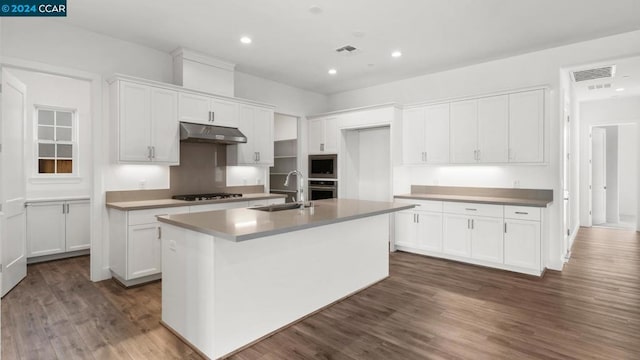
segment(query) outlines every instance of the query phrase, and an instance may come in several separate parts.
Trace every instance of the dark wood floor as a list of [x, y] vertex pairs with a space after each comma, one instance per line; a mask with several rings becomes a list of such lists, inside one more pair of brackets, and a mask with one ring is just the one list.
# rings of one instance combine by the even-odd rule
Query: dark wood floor
[[[636, 232], [593, 228], [580, 230], [571, 260], [563, 272], [548, 272], [542, 279], [403, 253], [391, 254], [391, 277], [233, 356], [233, 360], [317, 359], [640, 359], [640, 235]], [[110, 281], [94, 284], [87, 281], [88, 258], [81, 258], [30, 266], [28, 278], [2, 300], [2, 359], [160, 359], [167, 358], [196, 359], [200, 358], [158, 324], [160, 313], [160, 283], [124, 291]]]

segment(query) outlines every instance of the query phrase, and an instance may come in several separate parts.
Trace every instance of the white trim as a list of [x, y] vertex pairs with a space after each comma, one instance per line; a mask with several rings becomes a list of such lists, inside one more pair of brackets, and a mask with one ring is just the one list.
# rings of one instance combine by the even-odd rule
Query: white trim
[[101, 75], [94, 73], [27, 60], [3, 56], [0, 59], [0, 65], [19, 69], [47, 73], [82, 80], [90, 82], [91, 91], [92, 147], [93, 170], [90, 218], [91, 216], [91, 246], [90, 277], [92, 281], [108, 280], [111, 276], [109, 269], [108, 238], [107, 214], [105, 206], [103, 178], [103, 168], [108, 162], [108, 141], [103, 141], [103, 134], [108, 134], [108, 122], [102, 120], [107, 118], [107, 114], [103, 112], [103, 88], [105, 84]]
[[223, 69], [231, 72], [235, 71], [236, 64], [224, 61], [193, 50], [180, 47], [172, 51], [171, 54], [174, 59], [177, 57], [181, 57], [184, 59], [215, 67]]
[[404, 107], [396, 103], [382, 103], [384, 104], [379, 104], [368, 106], [339, 110], [328, 112], [317, 114], [310, 115], [306, 115], [306, 119], [312, 119], [321, 117], [330, 116], [346, 113], [354, 112], [359, 111], [373, 110], [383, 108], [391, 108], [389, 107], [401, 109]]

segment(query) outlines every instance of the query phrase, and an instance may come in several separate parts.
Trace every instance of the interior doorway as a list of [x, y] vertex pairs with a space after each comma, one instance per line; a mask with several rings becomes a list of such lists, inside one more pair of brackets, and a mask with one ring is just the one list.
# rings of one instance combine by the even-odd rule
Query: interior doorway
[[593, 226], [635, 229], [637, 221], [637, 149], [636, 128], [635, 124], [593, 126], [591, 130], [591, 180], [590, 184], [591, 192], [591, 213]]

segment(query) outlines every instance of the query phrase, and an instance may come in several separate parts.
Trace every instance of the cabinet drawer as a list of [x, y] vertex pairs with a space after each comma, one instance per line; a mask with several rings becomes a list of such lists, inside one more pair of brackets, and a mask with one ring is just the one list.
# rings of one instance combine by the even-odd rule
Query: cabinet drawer
[[400, 203], [416, 204], [416, 207], [412, 210], [419, 211], [425, 211], [442, 212], [443, 208], [443, 201], [421, 200], [413, 199], [399, 198], [395, 198], [394, 201]]
[[502, 205], [483, 204], [475, 203], [453, 202], [444, 202], [443, 207], [443, 211], [446, 213], [461, 214], [473, 216], [501, 217], [503, 217], [504, 213], [504, 206]]
[[134, 210], [128, 212], [128, 225], [150, 224], [157, 222], [156, 215], [168, 215], [182, 213], [189, 213], [189, 207], [183, 206], [184, 207], [179, 207], [159, 208], [143, 210]]
[[249, 203], [245, 201], [237, 202], [219, 203], [209, 204], [195, 205], [190, 207], [189, 210], [190, 213], [194, 213], [210, 211], [224, 210], [229, 209], [244, 208], [249, 206]]
[[528, 220], [541, 221], [541, 209], [536, 207], [514, 206], [504, 206], [504, 218], [515, 219]]

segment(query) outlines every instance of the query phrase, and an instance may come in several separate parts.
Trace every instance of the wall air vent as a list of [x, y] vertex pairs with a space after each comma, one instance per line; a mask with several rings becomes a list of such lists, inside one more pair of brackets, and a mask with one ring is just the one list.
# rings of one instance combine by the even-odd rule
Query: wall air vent
[[347, 55], [352, 55], [359, 52], [359, 49], [351, 45], [346, 45], [336, 49], [335, 51], [340, 54]]
[[611, 78], [615, 76], [615, 65], [609, 66], [583, 70], [577, 71], [572, 71], [572, 76], [575, 83], [580, 82], [606, 78]]

